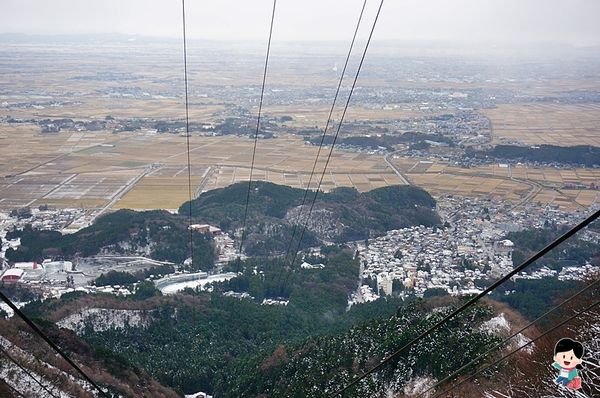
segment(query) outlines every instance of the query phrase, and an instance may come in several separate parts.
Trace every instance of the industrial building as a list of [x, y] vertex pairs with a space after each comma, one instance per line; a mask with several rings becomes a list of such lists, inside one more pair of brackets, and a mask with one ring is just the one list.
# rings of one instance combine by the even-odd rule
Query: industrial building
[[25, 273], [26, 272], [22, 269], [18, 268], [10, 268], [3, 273], [0, 279], [3, 283], [14, 283], [20, 281]]

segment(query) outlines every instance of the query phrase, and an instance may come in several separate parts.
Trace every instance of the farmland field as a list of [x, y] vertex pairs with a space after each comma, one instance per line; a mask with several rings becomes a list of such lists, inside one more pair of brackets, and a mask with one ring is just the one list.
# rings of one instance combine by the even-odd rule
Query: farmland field
[[[150, 209], [154, 208], [175, 209], [188, 199], [187, 154], [185, 137], [171, 134], [151, 135], [140, 133], [123, 133], [116, 135], [107, 132], [43, 134], [35, 133], [35, 126], [20, 125], [12, 130], [4, 129], [0, 137], [10, 150], [2, 159], [5, 178], [0, 185], [0, 208], [10, 209], [16, 206], [49, 204], [63, 207], [101, 207], [109, 205], [114, 208]], [[193, 194], [249, 179], [253, 140], [239, 137], [202, 137], [193, 136], [190, 140]], [[253, 178], [298, 187], [306, 187], [318, 147], [305, 144], [302, 139], [292, 136], [284, 136], [279, 138], [259, 141]], [[400, 180], [384, 162], [381, 156], [335, 150], [321, 188], [327, 190], [340, 186], [352, 186], [362, 191], [388, 185], [399, 184]], [[316, 169], [319, 174], [325, 162], [325, 150]], [[310, 187], [316, 188], [320, 174], [314, 176]], [[27, 149], [22, 146], [23, 136], [27, 137]]]
[[[15, 62], [0, 64], [0, 147], [4, 150], [0, 162], [0, 211], [47, 204], [62, 207], [79, 207], [105, 211], [120, 208], [145, 209], [175, 209], [188, 198], [187, 142], [182, 125], [185, 114], [180, 46], [167, 43], [141, 44], [128, 42], [97, 45], [64, 45], [0, 46], [4, 58]], [[600, 145], [600, 106], [596, 100], [583, 100], [578, 97], [600, 90], [600, 80], [595, 73], [575, 77], [569, 72], [556, 79], [515, 71], [517, 78], [494, 74], [465, 80], [457, 75], [479, 75], [479, 63], [456, 63], [452, 58], [420, 59], [421, 53], [407, 47], [400, 51], [391, 47], [372, 48], [368, 69], [362, 75], [347, 112], [342, 135], [425, 133], [482, 137], [481, 144], [516, 143], [527, 145]], [[190, 147], [192, 195], [249, 179], [253, 140], [248, 138], [256, 120], [263, 62], [263, 46], [246, 48], [242, 57], [239, 48], [222, 48], [217, 44], [191, 43], [189, 50], [190, 121], [193, 126]], [[345, 53], [336, 43], [317, 48], [301, 46], [285, 53], [275, 46], [264, 98], [264, 128], [276, 133], [273, 139], [259, 139], [252, 178], [296, 187], [316, 189], [328, 150], [323, 152], [314, 178], [308, 183], [318, 147], [305, 144], [298, 131], [323, 129], [341, 72], [334, 67]], [[533, 201], [570, 208], [586, 207], [596, 203], [600, 175], [596, 169], [545, 168], [495, 164], [466, 169], [426, 156], [419, 158], [397, 158], [393, 160], [409, 180], [436, 195], [492, 196], [517, 203]], [[387, 165], [381, 154], [335, 150], [320, 189], [328, 190], [343, 186], [365, 191], [388, 185], [401, 184], [403, 180]], [[71, 126], [54, 133], [42, 133], [42, 126], [62, 118], [71, 120]], [[232, 131], [213, 131], [220, 136], [209, 136], [211, 128], [226, 124], [227, 119], [244, 121]], [[490, 118], [492, 141], [488, 142], [490, 128], [470, 124], [476, 114]], [[342, 103], [334, 110], [332, 128], [341, 117]], [[348, 93], [349, 85], [344, 81], [340, 99]], [[100, 124], [102, 128], [87, 128], [82, 123]], [[160, 122], [167, 126], [159, 131]]]
[[566, 105], [560, 104], [504, 104], [492, 109], [488, 109], [483, 111], [486, 116], [490, 118], [493, 126], [494, 143], [516, 142], [528, 145], [535, 145], [546, 144], [563, 146], [584, 145], [600, 146], [600, 104], [590, 104]]
[[511, 165], [499, 163], [469, 168], [460, 167], [444, 161], [436, 161], [414, 158], [394, 157], [394, 163], [406, 176], [413, 183], [422, 187], [435, 195], [444, 195], [449, 194], [467, 196], [493, 197], [517, 203], [527, 200], [540, 203], [542, 205], [555, 205], [564, 209], [579, 209], [586, 208], [600, 201], [600, 191], [596, 188], [600, 181], [600, 169], [536, 167], [524, 165]]

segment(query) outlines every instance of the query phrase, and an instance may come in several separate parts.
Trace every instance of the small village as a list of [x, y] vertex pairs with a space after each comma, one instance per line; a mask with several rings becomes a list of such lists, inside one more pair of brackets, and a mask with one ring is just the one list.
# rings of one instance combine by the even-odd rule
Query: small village
[[[384, 295], [399, 294], [403, 295], [414, 294], [422, 296], [428, 289], [441, 289], [452, 295], [479, 294], [485, 287], [486, 281], [497, 279], [511, 271], [515, 265], [512, 258], [515, 243], [505, 238], [507, 233], [532, 228], [544, 228], [550, 226], [572, 225], [585, 217], [584, 213], [562, 211], [549, 207], [544, 208], [531, 204], [516, 210], [506, 203], [488, 199], [455, 197], [449, 196], [438, 200], [438, 210], [445, 221], [444, 228], [434, 228], [419, 226], [390, 231], [384, 236], [370, 240], [367, 247], [359, 246], [359, 254], [362, 265], [363, 285], [351, 300], [355, 302], [370, 301]], [[564, 267], [559, 271], [545, 267], [542, 259], [534, 271], [524, 271], [513, 278], [538, 279], [549, 277], [561, 280], [580, 280], [599, 271], [600, 267], [588, 263], [570, 267]], [[584, 230], [581, 234], [582, 239], [598, 241], [596, 232]]]
[[[367, 248], [362, 242], [357, 245], [361, 266], [361, 286], [350, 299], [350, 303], [374, 300], [382, 296], [396, 294], [403, 296], [413, 295], [422, 296], [429, 289], [441, 289], [452, 295], [477, 294], [483, 290], [487, 281], [496, 279], [509, 272], [515, 265], [512, 256], [515, 243], [505, 238], [508, 233], [530, 228], [546, 228], [551, 225], [556, 226], [572, 225], [586, 216], [583, 212], [567, 212], [548, 206], [543, 208], [535, 204], [527, 204], [519, 209], [508, 203], [486, 198], [468, 198], [450, 195], [438, 199], [437, 209], [444, 224], [440, 227], [417, 226], [388, 231], [386, 235], [369, 239]], [[17, 212], [0, 214], [1, 257], [3, 264], [3, 281], [19, 281], [46, 291], [53, 296], [76, 290], [127, 295], [132, 293], [124, 286], [95, 287], [90, 283], [103, 272], [114, 270], [131, 272], [165, 264], [145, 257], [99, 256], [72, 261], [47, 259], [44, 263], [21, 263], [9, 265], [3, 257], [7, 249], [16, 247], [21, 243], [16, 239], [6, 239], [7, 233], [15, 228], [19, 229], [29, 224], [36, 228], [57, 230], [67, 234], [73, 232], [72, 226], [88, 222], [86, 213], [79, 209], [43, 209], [29, 209], [26, 214]], [[543, 262], [532, 271], [525, 271], [513, 277], [525, 279], [556, 278], [560, 280], [580, 280], [593, 273], [600, 271], [600, 267], [585, 263], [554, 270], [544, 266]], [[191, 229], [213, 235], [218, 253], [218, 264], [226, 264], [238, 256], [234, 240], [218, 228], [205, 224], [193, 224]], [[597, 233], [585, 229], [580, 235], [587, 240], [598, 241]], [[324, 265], [303, 263], [303, 269], [319, 269]], [[199, 281], [209, 276], [203, 272], [203, 277], [193, 278], [192, 285], [206, 285]], [[174, 287], [165, 287], [170, 293]], [[225, 275], [228, 280], [233, 275]]]

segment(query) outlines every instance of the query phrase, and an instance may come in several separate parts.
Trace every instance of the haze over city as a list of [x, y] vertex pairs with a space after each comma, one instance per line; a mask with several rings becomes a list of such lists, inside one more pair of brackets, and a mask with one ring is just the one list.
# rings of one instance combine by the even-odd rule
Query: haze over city
[[[430, 41], [518, 44], [551, 43], [587, 46], [600, 45], [600, 27], [596, 19], [600, 12], [600, 3], [593, 0], [528, 0], [487, 1], [471, 0], [409, 0], [386, 2], [377, 30], [377, 40]], [[48, 35], [65, 34], [97, 34], [114, 33], [181, 38], [181, 8], [179, 2], [170, 0], [130, 0], [124, 1], [58, 0], [50, 2], [41, 0], [4, 0], [0, 6], [0, 28], [2, 32]], [[222, 1], [187, 1], [188, 33], [190, 37], [214, 40], [264, 40], [267, 33], [271, 2], [267, 0], [226, 0]], [[275, 27], [275, 41], [347, 40], [362, 4], [361, 0], [279, 1]], [[377, 4], [369, 1], [364, 19], [369, 20], [375, 15]]]
[[[0, 397], [320, 398], [324, 396], [416, 398], [595, 397], [600, 389], [600, 159], [600, 1], [367, 0], [361, 19], [362, 0], [158, 1], [2, 0], [0, 6]], [[577, 358], [565, 363], [564, 351]], [[187, 40], [183, 41], [183, 6]]]

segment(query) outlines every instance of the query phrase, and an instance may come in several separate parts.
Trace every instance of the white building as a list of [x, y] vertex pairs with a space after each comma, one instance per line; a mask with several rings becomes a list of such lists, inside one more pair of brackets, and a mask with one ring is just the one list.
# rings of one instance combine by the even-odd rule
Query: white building
[[12, 268], [5, 271], [0, 279], [3, 282], [7, 283], [11, 283], [18, 282], [22, 278], [25, 273], [26, 272], [22, 269], [16, 268]]
[[51, 273], [59, 272], [63, 271], [68, 272], [73, 271], [73, 266], [72, 262], [68, 261], [51, 261], [47, 259], [45, 260], [44, 260], [42, 264], [46, 271], [46, 272]]
[[14, 268], [25, 270], [34, 270], [39, 268], [41, 266], [35, 262], [18, 262], [14, 264]]
[[388, 274], [384, 272], [377, 275], [377, 282], [378, 294], [381, 295], [392, 295], [393, 281]]

